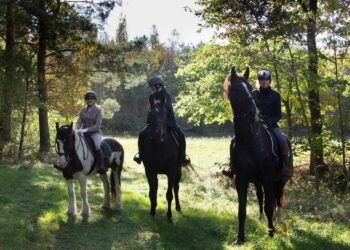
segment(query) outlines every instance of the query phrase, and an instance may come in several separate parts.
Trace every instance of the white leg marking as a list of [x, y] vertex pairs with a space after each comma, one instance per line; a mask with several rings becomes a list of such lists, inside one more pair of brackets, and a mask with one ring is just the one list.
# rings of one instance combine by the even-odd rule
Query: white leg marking
[[121, 210], [122, 205], [121, 200], [121, 191], [120, 182], [118, 174], [118, 169], [115, 171], [113, 171], [115, 182], [116, 197], [115, 202], [115, 210]]
[[109, 209], [110, 207], [110, 189], [108, 180], [107, 175], [108, 174], [103, 174], [105, 175], [100, 175], [100, 178], [103, 184], [104, 190], [104, 199], [103, 204], [101, 208], [104, 209]]
[[278, 207], [277, 205], [276, 213], [279, 225], [280, 224], [284, 223], [283, 222], [282, 211], [282, 207]]
[[109, 159], [109, 163], [112, 163], [113, 161], [113, 159], [116, 163], [118, 167], [119, 166], [121, 162], [120, 157], [122, 153], [118, 151], [119, 152], [112, 152], [110, 157]]
[[79, 176], [80, 188], [80, 192], [83, 203], [82, 214], [85, 215], [90, 215], [90, 207], [88, 202], [87, 191], [87, 184], [86, 175], [82, 173]]
[[68, 214], [72, 215], [76, 215], [77, 213], [76, 199], [75, 195], [74, 184], [73, 179], [69, 179], [68, 181], [67, 179], [68, 193], [68, 197], [69, 203], [67, 211]]

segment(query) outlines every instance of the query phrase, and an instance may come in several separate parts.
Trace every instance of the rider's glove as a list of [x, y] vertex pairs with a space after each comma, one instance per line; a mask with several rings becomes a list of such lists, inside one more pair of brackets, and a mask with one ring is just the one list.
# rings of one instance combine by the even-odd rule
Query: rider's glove
[[89, 131], [88, 130], [87, 128], [83, 129], [78, 130], [79, 135], [80, 134], [83, 134]]

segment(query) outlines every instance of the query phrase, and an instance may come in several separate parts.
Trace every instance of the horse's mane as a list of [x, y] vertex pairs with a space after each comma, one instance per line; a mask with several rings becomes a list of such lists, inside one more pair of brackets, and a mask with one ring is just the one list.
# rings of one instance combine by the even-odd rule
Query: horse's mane
[[226, 100], [230, 100], [229, 95], [230, 97], [230, 89], [231, 85], [230, 80], [230, 75], [226, 77], [224, 84], [224, 97]]

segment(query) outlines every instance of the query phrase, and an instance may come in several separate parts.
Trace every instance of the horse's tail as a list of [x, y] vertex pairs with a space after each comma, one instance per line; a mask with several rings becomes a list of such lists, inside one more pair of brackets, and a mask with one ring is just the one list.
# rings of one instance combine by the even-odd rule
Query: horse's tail
[[111, 189], [110, 187], [112, 199], [115, 200], [116, 198], [116, 184], [120, 186], [121, 184], [121, 173], [123, 168], [124, 158], [124, 151], [122, 148], [122, 152], [120, 156], [120, 165], [118, 166], [117, 167], [118, 182], [118, 183], [115, 182], [114, 173], [114, 171], [111, 171], [110, 178], [110, 183]]

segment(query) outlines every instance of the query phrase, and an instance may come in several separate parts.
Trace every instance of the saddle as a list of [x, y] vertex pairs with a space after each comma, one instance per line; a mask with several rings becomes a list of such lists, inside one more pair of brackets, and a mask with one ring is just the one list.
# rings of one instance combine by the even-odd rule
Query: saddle
[[[109, 159], [112, 153], [112, 151], [108, 144], [108, 143], [103, 140], [102, 141], [100, 147], [105, 159]], [[90, 151], [92, 153], [94, 157], [96, 157], [95, 146], [95, 144], [93, 140], [90, 135], [84, 134], [84, 136], [83, 136]]]

